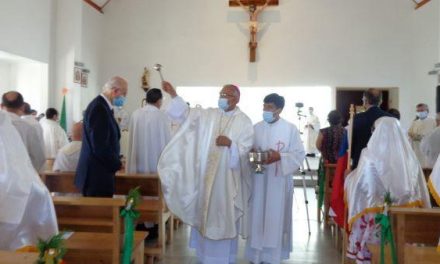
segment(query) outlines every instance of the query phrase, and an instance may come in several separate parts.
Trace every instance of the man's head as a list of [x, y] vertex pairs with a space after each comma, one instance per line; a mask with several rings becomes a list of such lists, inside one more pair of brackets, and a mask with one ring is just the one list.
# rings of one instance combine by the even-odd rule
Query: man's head
[[46, 118], [54, 121], [58, 121], [58, 111], [54, 108], [48, 108], [46, 111], [45, 116], [46, 114]]
[[162, 104], [163, 96], [162, 92], [161, 90], [156, 88], [151, 88], [153, 89], [149, 89], [146, 93], [146, 101], [147, 103], [155, 106], [160, 109]]
[[263, 118], [267, 123], [271, 123], [275, 122], [280, 119], [280, 114], [282, 111], [284, 107], [285, 103], [284, 97], [281, 96], [275, 93], [273, 93], [268, 95], [264, 98], [263, 111]]
[[390, 116], [392, 116], [398, 119], [399, 121], [401, 116], [400, 113], [400, 111], [398, 109], [392, 108], [388, 110], [388, 113], [392, 115]]
[[32, 110], [30, 104], [26, 102], [24, 102], [24, 104], [23, 111], [24, 115], [30, 115], [32, 114]]
[[309, 107], [308, 110], [309, 110], [309, 114], [312, 115], [313, 115], [314, 111], [314, 108], [313, 107]]
[[82, 141], [82, 136], [83, 126], [82, 122], [77, 122], [79, 123], [75, 123], [72, 128], [72, 141]]
[[22, 115], [23, 114], [24, 102], [23, 96], [18, 92], [14, 91], [11, 91], [4, 93], [2, 97], [2, 101], [1, 105], [2, 109], [6, 110], [6, 111], [14, 113], [18, 115]]
[[366, 91], [365, 91], [362, 99], [365, 107], [368, 108], [372, 106], [378, 106], [381, 104], [382, 100], [382, 93], [379, 89], [371, 88]]
[[123, 78], [118, 76], [114, 76], [116, 77], [112, 77], [109, 81], [107, 81], [103, 88], [103, 94], [111, 101], [113, 105], [120, 107], [122, 107], [125, 102], [125, 100], [128, 90], [128, 85], [127, 81]]
[[416, 107], [416, 114], [418, 118], [422, 120], [428, 117], [429, 112], [429, 108], [427, 104], [423, 103], [418, 103]]
[[225, 111], [229, 111], [234, 110], [240, 99], [240, 92], [238, 87], [234, 85], [230, 84], [228, 84], [223, 86], [222, 90], [220, 92], [220, 97], [218, 103], [219, 108], [220, 108]]
[[342, 120], [342, 117], [339, 111], [336, 110], [332, 110], [328, 115], [327, 119], [329, 123], [331, 126], [335, 126], [341, 124]]

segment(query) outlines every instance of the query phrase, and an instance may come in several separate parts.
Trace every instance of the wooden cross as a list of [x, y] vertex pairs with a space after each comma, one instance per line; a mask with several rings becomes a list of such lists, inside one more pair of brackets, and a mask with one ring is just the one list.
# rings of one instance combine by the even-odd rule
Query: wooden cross
[[229, 6], [234, 7], [240, 6], [249, 14], [250, 18], [249, 24], [250, 36], [249, 49], [250, 47], [250, 62], [255, 62], [256, 60], [257, 37], [258, 27], [258, 15], [268, 6], [278, 6], [278, 0], [229, 0]]

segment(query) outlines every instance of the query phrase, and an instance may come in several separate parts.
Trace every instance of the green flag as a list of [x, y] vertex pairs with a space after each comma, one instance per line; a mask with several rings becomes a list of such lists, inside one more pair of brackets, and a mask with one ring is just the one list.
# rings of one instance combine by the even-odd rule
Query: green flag
[[63, 95], [63, 99], [61, 112], [60, 121], [60, 125], [67, 133], [67, 122], [66, 117], [67, 119], [66, 110], [66, 100], [65, 95]]

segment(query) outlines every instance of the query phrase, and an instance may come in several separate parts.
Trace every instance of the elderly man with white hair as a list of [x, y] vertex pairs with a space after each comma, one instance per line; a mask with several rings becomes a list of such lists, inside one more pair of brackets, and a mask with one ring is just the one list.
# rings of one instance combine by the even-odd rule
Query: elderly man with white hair
[[0, 111], [0, 222], [0, 250], [16, 250], [28, 246], [35, 246], [39, 238], [46, 239], [58, 233], [56, 216], [52, 200], [47, 189], [40, 179], [32, 164], [24, 144], [18, 132], [12, 124], [11, 119], [6, 112]]
[[95, 98], [88, 106], [84, 114], [83, 125], [83, 141], [75, 179], [75, 184], [82, 192], [83, 196], [112, 197], [114, 192], [114, 180], [115, 174], [122, 166], [120, 158], [120, 130], [117, 122], [114, 117], [113, 110], [113, 106], [121, 107], [124, 103], [128, 88], [127, 81], [120, 77], [113, 77], [104, 85], [102, 93]]

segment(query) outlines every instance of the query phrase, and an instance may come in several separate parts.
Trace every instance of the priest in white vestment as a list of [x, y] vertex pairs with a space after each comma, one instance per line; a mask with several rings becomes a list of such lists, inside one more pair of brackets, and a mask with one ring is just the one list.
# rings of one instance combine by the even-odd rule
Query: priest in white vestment
[[63, 128], [59, 125], [58, 120], [58, 111], [53, 108], [48, 108], [46, 111], [46, 118], [41, 120], [40, 122], [43, 128], [43, 132], [44, 142], [45, 148], [46, 158], [51, 159], [55, 159], [58, 152], [61, 148], [69, 143], [66, 133]]
[[382, 117], [375, 121], [375, 129], [366, 147], [362, 151], [357, 168], [348, 175], [345, 181], [345, 193], [348, 204], [348, 223], [351, 229], [347, 251], [347, 256], [356, 260], [356, 263], [371, 263], [371, 254], [368, 250], [367, 243], [379, 244], [380, 240], [380, 227], [374, 223], [375, 214], [383, 211], [385, 193], [389, 192], [392, 200], [392, 206], [421, 207], [431, 207], [430, 200], [423, 172], [415, 154], [410, 145], [406, 136], [400, 127], [399, 121], [392, 117]]
[[246, 246], [246, 258], [253, 263], [268, 263], [277, 264], [288, 258], [292, 248], [292, 205], [294, 188], [293, 183], [293, 176], [302, 163], [305, 157], [305, 153], [299, 132], [296, 126], [279, 117], [285, 103], [283, 97], [276, 94], [270, 94], [264, 98], [263, 120], [254, 126], [254, 141], [253, 148], [256, 150], [269, 151], [269, 157], [263, 173], [253, 173], [253, 185], [250, 206], [249, 226], [250, 230]]
[[39, 238], [46, 239], [58, 233], [56, 215], [51, 197], [46, 187], [33, 167], [19, 134], [12, 124], [9, 116], [4, 112], [0, 110], [0, 222], [0, 250], [16, 250], [28, 246], [35, 246]]
[[429, 107], [425, 104], [422, 103], [417, 105], [416, 110], [417, 119], [412, 122], [411, 126], [408, 131], [408, 135], [413, 149], [422, 167], [429, 167], [425, 154], [422, 153], [421, 146], [421, 142], [424, 137], [434, 130], [436, 126], [436, 122], [433, 118], [429, 117]]
[[313, 107], [309, 107], [309, 115], [307, 118], [307, 120], [305, 128], [307, 133], [307, 137], [306, 152], [312, 156], [318, 152], [316, 145], [317, 138], [320, 130], [320, 123], [319, 118], [315, 115], [314, 114], [314, 109]]
[[428, 185], [429, 190], [438, 206], [440, 206], [440, 159], [437, 159], [431, 174], [429, 178]]
[[21, 94], [15, 91], [11, 91], [6, 93], [2, 97], [2, 109], [6, 111], [9, 116], [13, 125], [17, 130], [26, 148], [28, 154], [31, 160], [33, 167], [38, 171], [42, 170], [44, 166], [46, 160], [44, 148], [44, 144], [42, 136], [38, 127], [23, 119], [20, 117], [23, 113], [24, 100]]
[[234, 85], [226, 85], [222, 88], [218, 102], [219, 108], [189, 108], [183, 99], [178, 96], [171, 84], [163, 82], [163, 90], [170, 94], [172, 99], [168, 108], [168, 113], [174, 120], [185, 120], [176, 134], [165, 148], [159, 160], [158, 171], [161, 180], [164, 197], [170, 210], [187, 224], [192, 226], [190, 242], [190, 247], [195, 249], [199, 261], [206, 264], [213, 264], [234, 263], [236, 259], [238, 234], [246, 236], [247, 211], [251, 185], [250, 166], [248, 159], [248, 153], [252, 146], [253, 136], [253, 129], [251, 119], [236, 106], [240, 98], [239, 88]]
[[429, 168], [433, 168], [435, 164], [440, 153], [440, 114], [439, 112], [436, 116], [436, 123], [437, 127], [425, 136], [422, 140], [420, 146], [421, 152], [425, 155], [426, 159], [426, 167]]
[[82, 134], [83, 126], [81, 122], [73, 124], [72, 131], [72, 141], [60, 149], [58, 152], [53, 165], [53, 171], [72, 172], [76, 171], [79, 159], [81, 149], [82, 145]]
[[166, 113], [160, 110], [163, 96], [160, 89], [153, 88], [148, 90], [146, 94], [146, 100], [147, 104], [143, 107], [133, 112], [130, 122], [129, 129], [129, 140], [128, 155], [126, 169], [127, 173], [156, 173], [159, 158], [164, 148], [171, 138], [171, 122]]

